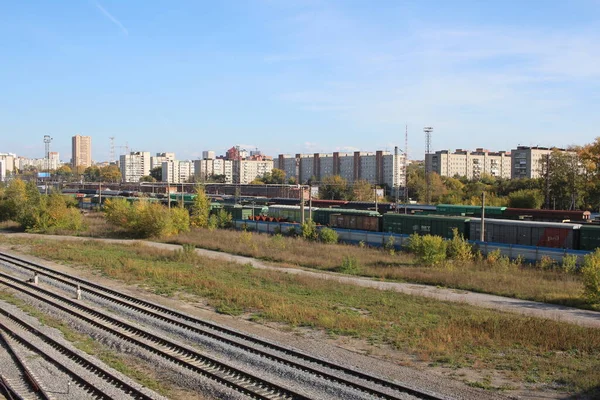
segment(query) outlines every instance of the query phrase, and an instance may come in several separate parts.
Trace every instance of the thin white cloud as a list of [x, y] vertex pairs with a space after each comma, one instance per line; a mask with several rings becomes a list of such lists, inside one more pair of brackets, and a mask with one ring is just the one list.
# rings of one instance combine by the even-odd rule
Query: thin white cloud
[[122, 23], [111, 14], [97, 2], [94, 2], [95, 5], [101, 12], [105, 16], [116, 25], [120, 28], [123, 33], [127, 36], [130, 35], [128, 31]]

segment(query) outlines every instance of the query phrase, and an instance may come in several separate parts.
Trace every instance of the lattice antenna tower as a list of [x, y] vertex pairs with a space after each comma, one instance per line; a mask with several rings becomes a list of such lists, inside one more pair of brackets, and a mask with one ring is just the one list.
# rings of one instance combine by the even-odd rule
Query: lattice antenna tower
[[425, 134], [426, 144], [425, 164], [426, 186], [426, 204], [430, 204], [431, 200], [431, 181], [430, 183], [431, 168], [428, 156], [431, 152], [431, 135], [433, 131], [433, 127], [424, 127], [423, 130]]
[[109, 137], [110, 141], [110, 158], [109, 163], [112, 163], [116, 161], [115, 156], [115, 147], [114, 142], [115, 138], [116, 137], [113, 136]]

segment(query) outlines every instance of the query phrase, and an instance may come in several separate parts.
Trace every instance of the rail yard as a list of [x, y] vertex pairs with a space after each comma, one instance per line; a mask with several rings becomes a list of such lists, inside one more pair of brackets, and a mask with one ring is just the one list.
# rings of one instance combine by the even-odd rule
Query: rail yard
[[[328, 398], [445, 399], [454, 397], [437, 393], [428, 388], [422, 388], [377, 376], [314, 356], [309, 354], [184, 314], [178, 311], [139, 299], [110, 288], [3, 253], [0, 257], [2, 268], [0, 284], [40, 310], [64, 321], [98, 340], [116, 345], [124, 352], [136, 354], [156, 366], [177, 375], [188, 385], [201, 387], [210, 386], [217, 396], [249, 396], [253, 398]], [[3, 377], [5, 393], [18, 393], [23, 396], [34, 391], [36, 398], [121, 398], [158, 399], [163, 397], [112, 373], [80, 352], [69, 348], [56, 337], [42, 331], [31, 318], [20, 317], [13, 306], [2, 306], [3, 323], [0, 327], [4, 341], [5, 356], [17, 360], [27, 359], [25, 351], [38, 353], [58, 370], [52, 379], [33, 377], [28, 372], [27, 362], [15, 362], [10, 377]], [[67, 366], [72, 363], [81, 367], [85, 372], [75, 372]], [[57, 387], [64, 389], [60, 396], [50, 393], [57, 391]]]

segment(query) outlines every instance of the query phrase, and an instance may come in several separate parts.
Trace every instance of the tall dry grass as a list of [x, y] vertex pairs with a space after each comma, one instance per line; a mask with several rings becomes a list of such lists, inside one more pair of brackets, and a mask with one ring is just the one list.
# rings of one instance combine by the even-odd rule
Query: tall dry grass
[[540, 269], [528, 264], [511, 263], [504, 259], [490, 260], [455, 261], [449, 260], [434, 267], [419, 264], [413, 255], [406, 253], [351, 245], [308, 242], [302, 239], [231, 230], [194, 230], [168, 239], [170, 243], [189, 244], [202, 248], [252, 257], [289, 266], [298, 266], [333, 271], [347, 272], [343, 267], [349, 258], [359, 267], [353, 269], [353, 274], [382, 279], [426, 284], [493, 294], [524, 299], [587, 308], [591, 307], [582, 299], [583, 285], [579, 275], [565, 272], [559, 269]]

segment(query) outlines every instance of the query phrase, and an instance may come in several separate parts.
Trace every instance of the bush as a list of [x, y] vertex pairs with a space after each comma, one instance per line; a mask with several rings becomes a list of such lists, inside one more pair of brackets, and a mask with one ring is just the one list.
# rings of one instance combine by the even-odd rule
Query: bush
[[319, 233], [319, 238], [321, 242], [330, 244], [334, 244], [338, 242], [339, 238], [338, 234], [335, 230], [328, 228], [322, 228]]
[[454, 228], [453, 231], [453, 237], [447, 244], [447, 257], [459, 261], [472, 261], [474, 257], [472, 245], [458, 232], [458, 229]]
[[225, 228], [230, 228], [232, 225], [232, 215], [223, 209], [221, 209], [217, 212], [216, 217], [216, 221], [217, 227], [222, 229]]
[[575, 255], [566, 255], [563, 257], [562, 264], [562, 268], [563, 272], [568, 273], [575, 273], [577, 270], [577, 256]]
[[542, 258], [536, 263], [536, 267], [542, 270], [553, 270], [556, 266], [557, 268], [557, 264], [555, 260], [548, 256], [542, 256]]
[[302, 236], [305, 240], [314, 241], [318, 240], [319, 236], [319, 234], [317, 230], [315, 222], [312, 220], [308, 220], [302, 224], [301, 225], [301, 234]]
[[384, 249], [390, 253], [392, 255], [396, 254], [395, 253], [396, 248], [395, 245], [395, 237], [390, 235], [388, 239], [384, 245]]
[[350, 274], [360, 274], [361, 270], [361, 267], [358, 261], [355, 257], [346, 255], [343, 260], [342, 264], [338, 270], [343, 273]]
[[176, 234], [182, 232], [188, 232], [190, 229], [190, 215], [188, 211], [184, 208], [171, 208], [172, 232], [169, 234]]
[[600, 248], [597, 248], [594, 252], [584, 256], [583, 264], [581, 269], [584, 286], [584, 295], [589, 302], [593, 304], [596, 304], [600, 303]]
[[168, 236], [189, 230], [189, 215], [186, 209], [180, 208], [168, 208], [158, 203], [152, 203], [142, 200], [137, 201], [132, 204], [123, 199], [111, 199], [106, 201], [104, 209], [108, 222], [123, 229], [132, 236], [143, 238]]
[[409, 239], [408, 249], [418, 257], [419, 261], [427, 265], [435, 265], [442, 262], [446, 259], [447, 249], [447, 243], [442, 237], [429, 235], [420, 236], [416, 234], [412, 234]]

